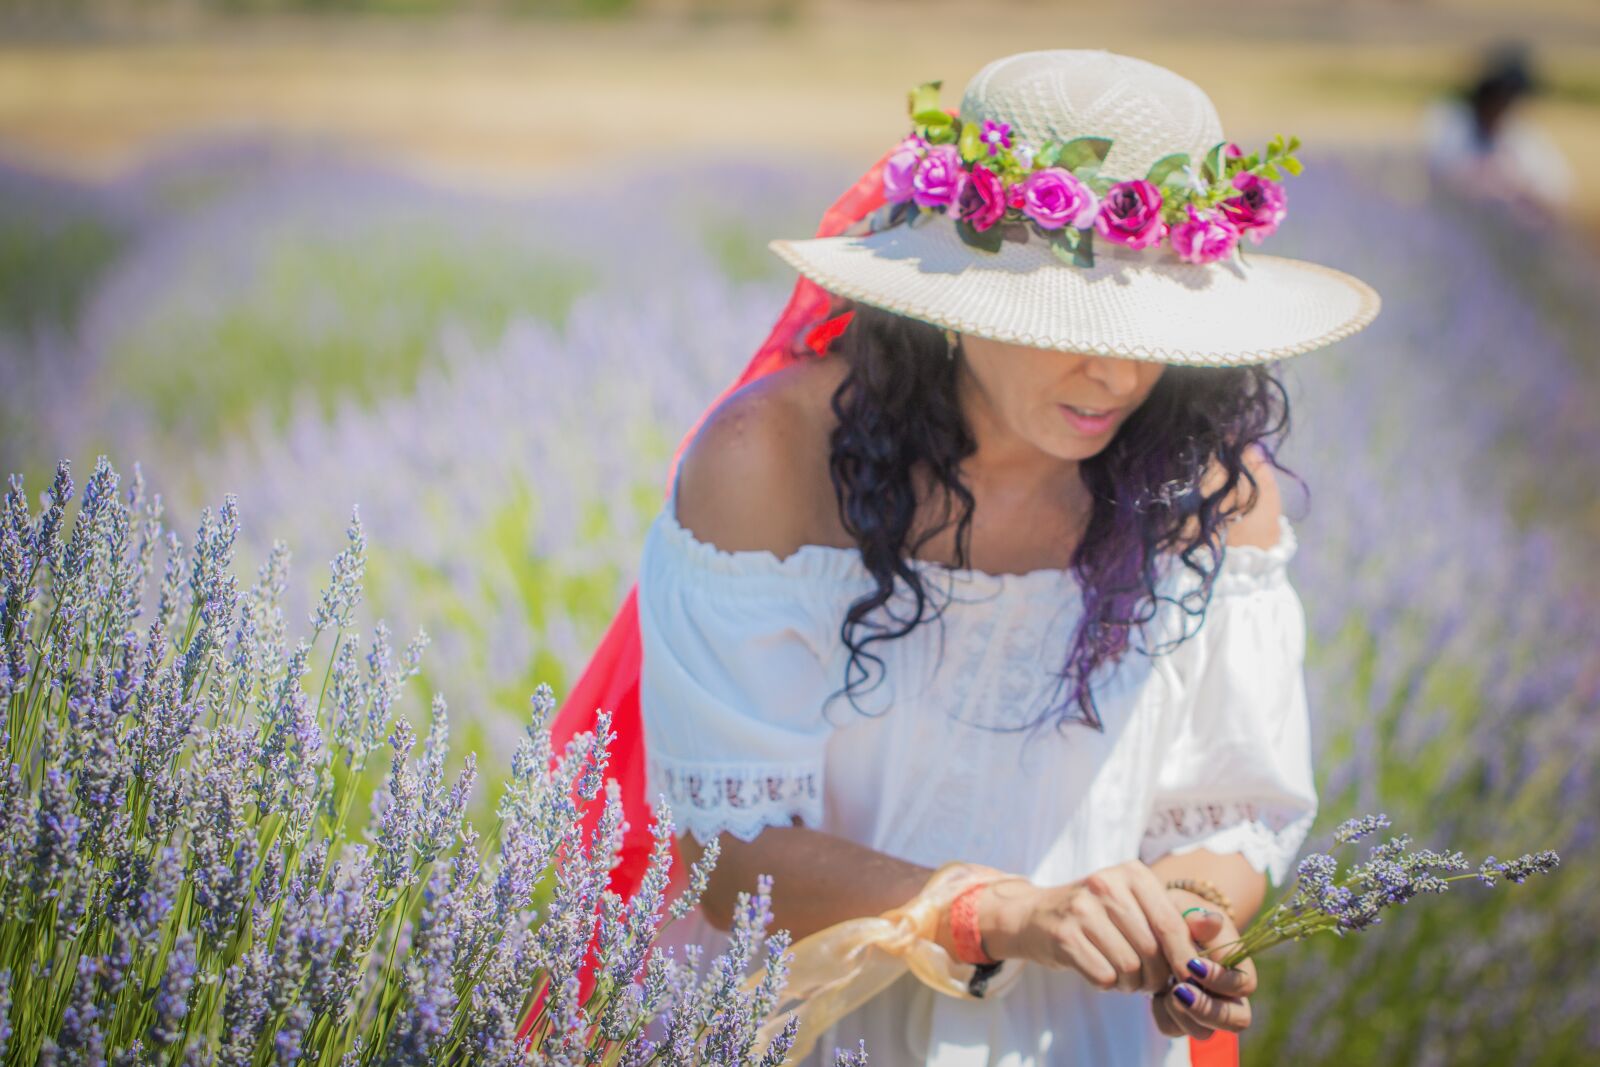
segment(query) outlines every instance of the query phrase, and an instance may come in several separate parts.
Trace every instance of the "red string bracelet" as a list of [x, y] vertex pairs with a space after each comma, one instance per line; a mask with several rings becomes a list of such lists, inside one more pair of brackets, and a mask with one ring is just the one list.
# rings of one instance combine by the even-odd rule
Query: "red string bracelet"
[[949, 913], [953, 940], [957, 958], [965, 963], [981, 966], [991, 966], [1001, 962], [991, 958], [984, 948], [977, 915], [977, 894], [991, 883], [983, 882], [965, 889], [954, 898], [949, 907]]

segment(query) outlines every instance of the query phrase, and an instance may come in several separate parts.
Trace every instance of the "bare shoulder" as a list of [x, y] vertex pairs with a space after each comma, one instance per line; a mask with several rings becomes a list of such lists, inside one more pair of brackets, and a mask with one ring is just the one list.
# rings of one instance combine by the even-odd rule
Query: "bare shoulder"
[[678, 476], [677, 521], [698, 539], [728, 551], [768, 550], [785, 559], [803, 544], [837, 541], [827, 522], [830, 512], [837, 519], [827, 461], [832, 413], [828, 402], [840, 376], [839, 361], [826, 359], [800, 362], [745, 385], [724, 399], [707, 417], [681, 458]]
[[[1256, 483], [1255, 500], [1248, 510], [1235, 518], [1228, 531], [1228, 544], [1232, 546], [1249, 546], [1268, 548], [1275, 546], [1280, 537], [1281, 496], [1272, 464], [1258, 447], [1250, 447], [1245, 454], [1245, 464]], [[1242, 497], [1248, 497], [1250, 491], [1248, 485], [1241, 485], [1235, 492]]]
[[[1228, 504], [1230, 508], [1240, 503], [1248, 503], [1248, 509], [1233, 517], [1227, 531], [1227, 543], [1231, 546], [1248, 546], [1267, 548], [1276, 545], [1280, 536], [1281, 496], [1272, 464], [1258, 446], [1251, 446], [1244, 453], [1244, 466], [1255, 481], [1255, 500], [1250, 502], [1251, 486], [1243, 481], [1235, 488]], [[1209, 494], [1220, 487], [1225, 478], [1225, 470], [1214, 461], [1202, 480], [1202, 485]]]

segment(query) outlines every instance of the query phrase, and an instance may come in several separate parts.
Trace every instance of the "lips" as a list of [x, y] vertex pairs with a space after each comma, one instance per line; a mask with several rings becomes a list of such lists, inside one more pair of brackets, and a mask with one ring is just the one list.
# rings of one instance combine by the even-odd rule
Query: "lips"
[[1064, 404], [1057, 405], [1070, 425], [1079, 432], [1086, 435], [1097, 435], [1105, 432], [1114, 426], [1121, 411], [1121, 408], [1090, 408]]

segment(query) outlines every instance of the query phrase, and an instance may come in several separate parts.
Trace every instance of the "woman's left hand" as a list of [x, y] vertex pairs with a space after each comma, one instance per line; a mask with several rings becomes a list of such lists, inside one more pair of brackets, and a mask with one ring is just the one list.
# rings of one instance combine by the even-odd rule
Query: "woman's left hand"
[[[1233, 968], [1226, 968], [1204, 953], [1189, 966], [1189, 973], [1181, 982], [1174, 980], [1168, 990], [1152, 995], [1152, 1011], [1158, 1030], [1170, 1037], [1190, 1036], [1203, 1040], [1219, 1029], [1241, 1032], [1251, 1024], [1251, 1009], [1248, 998], [1256, 989], [1256, 970], [1252, 960], [1246, 959]], [[1205, 912], [1191, 913], [1187, 918], [1192, 938], [1200, 946], [1219, 946], [1216, 956], [1224, 955], [1227, 950], [1219, 948], [1237, 941], [1240, 935], [1232, 922], [1212, 907]], [[1191, 906], [1195, 901], [1184, 901], [1184, 907]], [[1197, 968], [1205, 974], [1195, 973]]]

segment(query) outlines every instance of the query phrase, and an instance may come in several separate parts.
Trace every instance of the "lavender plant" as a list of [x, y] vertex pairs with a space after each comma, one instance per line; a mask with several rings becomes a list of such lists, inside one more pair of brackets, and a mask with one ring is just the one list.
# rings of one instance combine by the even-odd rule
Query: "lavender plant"
[[[764, 336], [793, 281], [763, 249], [766, 237], [806, 232], [860, 160], [820, 173], [760, 165], [644, 176], [652, 217], [715, 222], [713, 265], [676, 234], [628, 229], [631, 241], [591, 240], [644, 259], [647, 285], [599, 260], [597, 288], [575, 300], [560, 332], [520, 313], [489, 343], [498, 314], [441, 331], [410, 396], [392, 382], [369, 407], [308, 398], [279, 433], [260, 419], [226, 421], [227, 440], [206, 448], [190, 423], [164, 424], [136, 401], [166, 386], [119, 393], [109, 382], [180, 376], [234, 343], [229, 321], [315, 339], [322, 324], [348, 339], [339, 357], [384, 364], [394, 335], [366, 297], [282, 301], [254, 290], [279, 241], [310, 231], [359, 242], [368, 227], [320, 225], [342, 214], [381, 222], [412, 203], [463, 233], [494, 227], [536, 246], [548, 236], [525, 206], [447, 198], [311, 161], [222, 163], [188, 154], [117, 192], [143, 221], [129, 253], [82, 294], [81, 352], [0, 342], [0, 467], [22, 462], [18, 441], [46, 459], [96, 443], [158, 456], [167, 499], [197, 510], [215, 484], [236, 487], [250, 514], [315, 557], [333, 555], [341, 531], [317, 517], [358, 498], [368, 546], [364, 600], [381, 614], [419, 619], [438, 632], [411, 686], [450, 679], [452, 740], [480, 750], [515, 746], [533, 684], [578, 670], [633, 575], [644, 525], [660, 506], [670, 446]], [[1309, 160], [1273, 252], [1348, 268], [1384, 293], [1385, 313], [1362, 334], [1285, 366], [1296, 406], [1285, 458], [1312, 489], [1308, 507], [1290, 504], [1301, 546], [1292, 567], [1309, 616], [1308, 674], [1323, 811], [1333, 820], [1376, 809], [1476, 855], [1535, 834], [1578, 865], [1600, 838], [1600, 636], [1592, 486], [1600, 441], [1592, 347], [1597, 262], [1547, 235], [1486, 245], [1483, 213], [1451, 210], [1427, 191], [1418, 159], [1402, 150]], [[1568, 1064], [1600, 1054], [1600, 1017], [1591, 1006], [1600, 955], [1600, 900], [1572, 877], [1533, 880], [1513, 893], [1458, 893], [1386, 915], [1383, 937], [1313, 937], [1288, 953], [1266, 952], [1256, 1021], [1242, 1043], [1246, 1063]], [[294, 379], [263, 360], [234, 371], [255, 376], [247, 395], [276, 396]], [[314, 609], [316, 588], [286, 580], [279, 604]], [[253, 565], [274, 547], [244, 530], [235, 551]], [[368, 772], [351, 792], [352, 819], [366, 811]], [[479, 797], [502, 768], [480, 766]], [[181, 262], [224, 264], [199, 278]], [[152, 358], [130, 360], [140, 338]]]
[[[11, 477], [0, 528], [0, 1064], [299, 1064], [778, 1064], [794, 1030], [759, 1048], [754, 1034], [776, 1003], [787, 963], [787, 934], [770, 932], [770, 882], [741, 897], [730, 949], [709, 964], [655, 946], [661, 924], [692, 909], [716, 855], [712, 850], [670, 904], [671, 810], [657, 806], [652, 859], [642, 892], [625, 902], [606, 887], [620, 843], [621, 801], [607, 772], [608, 724], [552, 752], [547, 728], [556, 699], [540, 685], [490, 831], [481, 835], [464, 816], [476, 769], [471, 753], [458, 776], [445, 773], [450, 713], [437, 694], [421, 739], [397, 705], [428, 640], [421, 631], [399, 652], [381, 622], [361, 655], [355, 622], [368, 548], [356, 513], [304, 637], [293, 637], [282, 604], [290, 552], [279, 542], [247, 589], [232, 572], [240, 519], [234, 497], [204, 512], [191, 545], [165, 528], [161, 496], [149, 493], [137, 466], [128, 488], [102, 456], [69, 523], [74, 482], [64, 461], [35, 515], [17, 476]], [[369, 769], [388, 764], [366, 820], [352, 817], [352, 800]], [[578, 808], [607, 793], [595, 833], [584, 834]], [[590, 990], [579, 975], [592, 939], [599, 948]], [[763, 977], [747, 992], [743, 977], [754, 966]]]
[[[1489, 855], [1474, 869], [1463, 853], [1412, 847], [1410, 835], [1402, 834], [1371, 846], [1368, 859], [1343, 871], [1333, 853], [1312, 853], [1300, 860], [1294, 882], [1272, 907], [1259, 914], [1237, 940], [1212, 947], [1229, 949], [1219, 960], [1229, 968], [1279, 945], [1327, 932], [1339, 935], [1363, 931], [1383, 922], [1383, 912], [1424, 895], [1447, 893], [1452, 882], [1473, 878], [1492, 888], [1502, 879], [1520, 884], [1537, 874], [1547, 873], [1559, 866], [1559, 855], [1550, 849], [1505, 862]], [[1335, 848], [1347, 845], [1390, 825], [1387, 815], [1377, 814], [1346, 820], [1332, 834]]]

